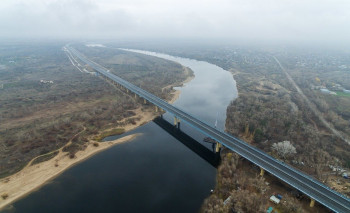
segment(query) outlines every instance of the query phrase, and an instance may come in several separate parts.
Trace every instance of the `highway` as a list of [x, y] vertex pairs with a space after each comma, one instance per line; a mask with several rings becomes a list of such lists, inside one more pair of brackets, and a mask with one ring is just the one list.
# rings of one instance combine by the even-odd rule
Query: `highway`
[[220, 131], [170, 104], [165, 101], [111, 73], [105, 68], [98, 64], [90, 60], [82, 54], [73, 48], [67, 45], [66, 48], [74, 55], [82, 61], [90, 66], [102, 75], [119, 84], [153, 104], [161, 108], [189, 124], [196, 129], [219, 142], [224, 146], [240, 155], [260, 167], [297, 189], [328, 208], [336, 212], [350, 212], [350, 199], [336, 192], [315, 179], [298, 170], [295, 169], [274, 158], [262, 151], [237, 138], [230, 135], [224, 132]]

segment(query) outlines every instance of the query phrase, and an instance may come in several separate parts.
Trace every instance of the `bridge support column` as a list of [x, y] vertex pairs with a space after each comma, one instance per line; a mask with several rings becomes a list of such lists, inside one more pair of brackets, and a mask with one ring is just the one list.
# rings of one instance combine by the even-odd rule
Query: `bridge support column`
[[310, 205], [310, 207], [314, 207], [315, 203], [315, 200], [311, 198]]
[[174, 126], [177, 126], [177, 117], [174, 116]]
[[265, 170], [262, 168], [260, 168], [260, 176], [264, 176]]
[[144, 104], [148, 103], [147, 102], [146, 98], [145, 100], [144, 98]]
[[136, 100], [137, 98], [137, 94], [135, 92], [134, 97]]
[[218, 142], [216, 142], [215, 151], [217, 153], [219, 153], [220, 152], [221, 144]]
[[158, 112], [158, 108], [159, 107], [155, 106], [155, 112]]
[[129, 93], [129, 91], [130, 90], [126, 89], [126, 92]]
[[174, 117], [174, 126], [177, 126], [175, 127], [180, 128], [180, 119], [178, 119], [175, 115]]

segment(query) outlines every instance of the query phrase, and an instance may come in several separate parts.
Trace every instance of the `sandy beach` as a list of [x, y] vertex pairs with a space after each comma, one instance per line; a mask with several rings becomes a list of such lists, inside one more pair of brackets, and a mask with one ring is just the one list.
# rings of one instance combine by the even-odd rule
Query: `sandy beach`
[[[66, 170], [96, 154], [114, 145], [130, 141], [137, 137], [137, 133], [132, 135], [126, 136], [117, 140], [106, 142], [97, 142], [91, 139], [87, 144], [87, 149], [76, 152], [75, 158], [71, 159], [68, 153], [62, 151], [63, 147], [57, 150], [58, 154], [52, 159], [34, 165], [30, 165], [37, 157], [33, 159], [20, 171], [12, 175], [2, 179], [0, 179], [0, 196], [5, 195], [9, 196], [5, 199], [0, 197], [0, 210], [5, 207], [10, 208], [12, 207], [8, 205], [38, 189], [44, 185], [49, 181], [56, 177]], [[141, 107], [135, 110], [136, 116], [142, 117], [134, 124], [129, 124], [122, 127], [126, 132], [134, 129], [154, 119], [157, 116], [151, 111], [142, 111]], [[94, 143], [98, 143], [98, 147], [94, 146]], [[69, 145], [71, 142], [69, 141], [65, 146]], [[174, 95], [174, 97], [178, 97], [178, 95]]]
[[[91, 139], [87, 144], [87, 149], [76, 152], [75, 158], [71, 159], [68, 153], [62, 151], [63, 147], [57, 150], [58, 154], [54, 158], [34, 165], [31, 165], [35, 158], [30, 161], [22, 170], [12, 175], [2, 179], [0, 179], [0, 210], [7, 208], [11, 208], [10, 204], [21, 198], [22, 198], [34, 191], [39, 189], [44, 185], [59, 175], [66, 170], [79, 163], [106, 149], [118, 144], [133, 140], [133, 139], [139, 135], [133, 134], [113, 141], [105, 142], [97, 142]], [[151, 111], [142, 111], [141, 107], [135, 110], [136, 116], [141, 118], [134, 124], [129, 124], [121, 127], [127, 132], [136, 128], [154, 119], [157, 115]], [[181, 92], [182, 91], [176, 90], [172, 94], [172, 98], [167, 102], [173, 103], [177, 100]], [[191, 76], [182, 83], [185, 83], [190, 81], [195, 77]], [[6, 195], [6, 199], [2, 199], [4, 195]], [[96, 142], [99, 146], [95, 146]], [[67, 142], [67, 145], [72, 142]]]
[[[49, 181], [56, 177], [69, 168], [114, 145], [130, 141], [137, 137], [137, 133], [132, 135], [126, 136], [117, 140], [106, 142], [98, 142], [91, 140], [86, 144], [87, 148], [76, 153], [75, 158], [71, 159], [68, 153], [62, 151], [63, 147], [57, 150], [58, 154], [52, 159], [31, 166], [31, 164], [35, 158], [28, 163], [21, 171], [0, 180], [0, 196], [6, 195], [9, 196], [5, 199], [0, 197], [0, 210], [5, 207], [10, 208], [12, 207], [8, 205], [38, 189], [44, 185]], [[136, 116], [141, 116], [141, 119], [134, 124], [129, 124], [122, 127], [126, 132], [134, 129], [141, 125], [146, 123], [154, 119], [156, 115], [150, 111], [143, 111], [139, 108], [135, 110]], [[98, 143], [98, 147], [94, 146], [94, 143]]]
[[54, 178], [69, 168], [86, 159], [114, 145], [126, 142], [131, 140], [138, 136], [134, 134], [112, 141], [108, 142], [104, 142], [98, 143], [97, 147], [95, 146], [93, 141], [87, 143], [87, 147], [85, 150], [77, 152], [75, 158], [73, 159], [70, 158], [68, 153], [60, 150], [58, 154], [53, 158], [47, 161], [26, 167], [19, 172], [1, 180], [0, 183], [0, 195], [8, 194], [8, 198], [4, 200], [2, 198], [0, 201], [0, 209], [4, 208], [7, 205], [12, 203], [17, 200], [38, 189], [50, 180]]

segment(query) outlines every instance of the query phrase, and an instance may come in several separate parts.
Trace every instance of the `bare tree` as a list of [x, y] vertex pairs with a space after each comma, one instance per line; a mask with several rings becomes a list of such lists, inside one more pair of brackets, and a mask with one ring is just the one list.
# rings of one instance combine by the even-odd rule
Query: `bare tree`
[[296, 150], [294, 146], [289, 142], [291, 141], [281, 141], [283, 142], [275, 143], [272, 145], [272, 149], [276, 151], [278, 155], [284, 158], [284, 159], [288, 156], [295, 154], [296, 154]]

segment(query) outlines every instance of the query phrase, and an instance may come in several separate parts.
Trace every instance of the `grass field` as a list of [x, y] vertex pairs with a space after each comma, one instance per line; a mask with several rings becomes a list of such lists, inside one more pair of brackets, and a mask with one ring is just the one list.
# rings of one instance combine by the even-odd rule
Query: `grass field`
[[335, 93], [339, 96], [346, 97], [350, 97], [350, 93], [340, 92], [339, 91]]

